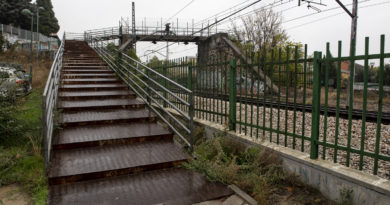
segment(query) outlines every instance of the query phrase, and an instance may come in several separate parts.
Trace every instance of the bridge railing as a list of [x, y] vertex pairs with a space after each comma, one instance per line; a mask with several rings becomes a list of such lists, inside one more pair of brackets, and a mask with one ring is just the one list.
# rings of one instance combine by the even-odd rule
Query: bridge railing
[[45, 162], [46, 168], [48, 168], [48, 164], [50, 160], [53, 135], [55, 124], [55, 111], [57, 102], [59, 82], [61, 73], [63, 56], [65, 44], [65, 33], [64, 35], [61, 44], [57, 52], [52, 65], [50, 71], [42, 97], [42, 114], [43, 132], [44, 150]]
[[[184, 27], [171, 27], [168, 33], [164, 27], [143, 26], [141, 27], [136, 27], [136, 35], [144, 35], [142, 36], [151, 35], [159, 35], [163, 36], [167, 35], [180, 36], [206, 37], [213, 35], [220, 32], [229, 32], [225, 30], [221, 30], [210, 28], [206, 29], [199, 27], [200, 28]], [[132, 27], [128, 26], [124, 26], [120, 27], [110, 27], [99, 29], [89, 30], [85, 31], [85, 35], [86, 39], [93, 37], [97, 39], [102, 38], [118, 38], [121, 34], [126, 35], [124, 34], [131, 35], [132, 33]]]
[[66, 40], [70, 40], [85, 41], [85, 34], [83, 33], [66, 32], [65, 32], [64, 35], [64, 39]]
[[[108, 43], [93, 41], [88, 43], [107, 63], [118, 75], [149, 107], [178, 137], [192, 149], [194, 141], [193, 130], [194, 105], [193, 94], [191, 87], [185, 87], [150, 68], [144, 64], [122, 52], [121, 52], [115, 48], [108, 47]], [[188, 96], [184, 98], [167, 88], [172, 87]], [[175, 111], [177, 115], [171, 113], [165, 108], [169, 108]], [[171, 102], [173, 100], [181, 103], [180, 107]], [[189, 79], [191, 82], [192, 78]]]

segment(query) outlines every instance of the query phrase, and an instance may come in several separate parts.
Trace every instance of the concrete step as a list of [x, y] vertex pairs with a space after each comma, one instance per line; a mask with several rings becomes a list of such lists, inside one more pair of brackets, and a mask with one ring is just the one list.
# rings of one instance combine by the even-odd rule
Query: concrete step
[[100, 99], [116, 99], [118, 98], [123, 99], [130, 98], [134, 98], [137, 96], [132, 91], [124, 90], [113, 90], [111, 91], [70, 91], [60, 92], [58, 96], [60, 100], [71, 100]]
[[68, 69], [70, 70], [66, 69], [63, 69], [62, 72], [62, 74], [92, 74], [97, 73], [95, 74], [111, 73], [111, 74], [114, 73], [112, 70], [108, 69]]
[[62, 79], [61, 82], [63, 85], [68, 84], [110, 84], [121, 83], [122, 81], [115, 77], [110, 77], [112, 78], [85, 78], [67, 79]]
[[114, 109], [118, 108], [129, 109], [136, 109], [145, 108], [145, 103], [137, 100], [135, 99], [89, 99], [87, 100], [63, 100], [59, 101], [57, 108], [62, 110], [63, 111], [76, 111], [80, 110], [85, 111], [99, 110], [106, 109]]
[[67, 66], [107, 66], [107, 64], [102, 61], [100, 62], [64, 62], [64, 64], [62, 65]]
[[119, 123], [136, 122], [156, 122], [156, 115], [150, 112], [149, 110], [145, 109], [132, 110], [126, 109], [106, 109], [108, 110], [90, 111], [66, 112], [59, 114], [59, 123], [61, 127], [68, 127], [84, 125], [103, 125]]
[[184, 205], [199, 203], [205, 201], [212, 200], [232, 195], [233, 191], [227, 188], [222, 183], [210, 183], [198, 173], [183, 169], [177, 168], [172, 169], [158, 170], [130, 175], [81, 182], [77, 182], [72, 184], [55, 185], [50, 187], [49, 194], [49, 204], [64, 205], [72, 204], [95, 205], [113, 204], [120, 205], [125, 205], [132, 204], [136, 205], [143, 204], [151, 204]]
[[72, 127], [63, 129], [56, 137], [53, 143], [53, 149], [55, 150], [88, 147], [103, 146], [113, 144], [129, 144], [147, 141], [173, 140], [173, 133], [158, 123], [139, 123], [129, 123], [110, 125], [95, 125]]
[[90, 84], [72, 85], [67, 84], [65, 85], [60, 85], [59, 90], [62, 91], [113, 91], [124, 90], [128, 90], [128, 86], [125, 84], [121, 83], [118, 83], [114, 84]]
[[64, 74], [62, 75], [62, 79], [77, 79], [94, 78], [111, 78], [116, 77], [116, 74], [114, 73], [96, 73], [90, 74], [86, 73], [88, 74]]
[[85, 70], [90, 69], [94, 70], [99, 69], [109, 69], [109, 67], [107, 66], [63, 66], [63, 69], [66, 70]]
[[168, 168], [179, 165], [190, 157], [182, 151], [180, 147], [171, 141], [150, 141], [126, 145], [108, 145], [100, 147], [94, 147], [65, 150], [56, 150], [52, 157], [52, 163], [48, 175], [50, 185], [61, 184], [115, 176], [127, 175], [137, 172]]

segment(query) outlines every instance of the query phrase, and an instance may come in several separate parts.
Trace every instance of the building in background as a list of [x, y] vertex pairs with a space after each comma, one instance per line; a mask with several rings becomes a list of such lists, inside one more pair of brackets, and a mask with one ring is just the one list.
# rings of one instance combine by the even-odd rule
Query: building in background
[[[18, 43], [20, 48], [24, 50], [30, 50], [31, 42], [31, 31], [26, 30], [14, 27], [9, 25], [5, 25], [0, 23], [0, 31], [2, 34], [4, 38], [9, 44], [13, 44]], [[59, 45], [58, 37], [48, 37], [44, 35], [39, 33], [33, 32], [32, 39], [33, 37], [33, 48], [34, 50], [38, 50], [38, 36], [39, 34], [40, 50], [41, 51], [55, 51], [58, 49]]]

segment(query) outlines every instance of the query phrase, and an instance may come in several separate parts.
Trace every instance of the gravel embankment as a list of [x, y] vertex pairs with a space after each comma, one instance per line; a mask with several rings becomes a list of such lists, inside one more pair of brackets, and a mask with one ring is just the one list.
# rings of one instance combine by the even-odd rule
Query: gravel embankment
[[[270, 128], [272, 123], [272, 129], [277, 130], [278, 120], [278, 108], [265, 108], [266, 115], [263, 119], [264, 109], [259, 102], [260, 107], [242, 104], [237, 103], [236, 108], [238, 121], [241, 115], [241, 121], [244, 122], [246, 117], [247, 123], [262, 126], [265, 122], [265, 127]], [[295, 133], [301, 136], [304, 129], [305, 136], [311, 136], [311, 113], [295, 111]], [[336, 118], [331, 116], [327, 116], [327, 131], [324, 133], [325, 120], [325, 116], [321, 114], [320, 121], [320, 141], [324, 141], [324, 134], [326, 135], [326, 143], [335, 144]], [[224, 101], [221, 107], [221, 101], [217, 100], [213, 101], [205, 98], [196, 97], [195, 102], [195, 108], [200, 108], [206, 110], [217, 112], [217, 103], [218, 105], [218, 112], [225, 112], [225, 106], [227, 106], [227, 112], [229, 112], [229, 103]], [[377, 123], [366, 122], [366, 127], [364, 145], [364, 150], [375, 153]], [[390, 156], [390, 125], [381, 124], [379, 155]], [[254, 141], [265, 140], [269, 141], [271, 136], [271, 132], [267, 131], [263, 137], [263, 130], [237, 125], [237, 132], [247, 133], [248, 138]], [[360, 150], [362, 135], [362, 120], [352, 120], [351, 127], [351, 139], [350, 144], [352, 148]], [[294, 133], [294, 111], [287, 111], [287, 118], [285, 110], [280, 109], [279, 113], [279, 130], [285, 132], [285, 124], [287, 119], [287, 132]], [[348, 140], [348, 120], [339, 117], [338, 136], [338, 145], [347, 146]], [[389, 179], [390, 177], [390, 162], [379, 160], [378, 176]], [[363, 171], [372, 174], [374, 166], [374, 159], [366, 156], [363, 159]], [[326, 148], [324, 156], [323, 154], [323, 146], [319, 147], [319, 156], [333, 162], [334, 158], [334, 148]], [[293, 148], [293, 136], [288, 136], [285, 143], [285, 134], [279, 134], [279, 143], [282, 145], [287, 144], [287, 147]], [[357, 154], [350, 153], [350, 167], [359, 169], [360, 156]], [[347, 152], [338, 150], [337, 158], [337, 162], [344, 165], [346, 164]], [[207, 119], [219, 123], [226, 124], [225, 118], [214, 116], [207, 114]], [[303, 144], [304, 152], [310, 153], [310, 141], [305, 140]], [[295, 149], [302, 150], [302, 140], [296, 137]], [[272, 132], [272, 141], [277, 143], [277, 134]], [[195, 117], [199, 117], [197, 111]], [[259, 138], [255, 139], [258, 133]], [[304, 115], [306, 120], [303, 121]], [[260, 115], [257, 117], [257, 112]]]

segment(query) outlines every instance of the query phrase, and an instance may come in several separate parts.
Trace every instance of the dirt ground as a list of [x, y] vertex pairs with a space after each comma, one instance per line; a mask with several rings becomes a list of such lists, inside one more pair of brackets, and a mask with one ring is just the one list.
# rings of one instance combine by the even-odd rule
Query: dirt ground
[[28, 194], [22, 190], [21, 186], [14, 184], [9, 185], [0, 187], [0, 205], [28, 205], [32, 204], [30, 198]]

